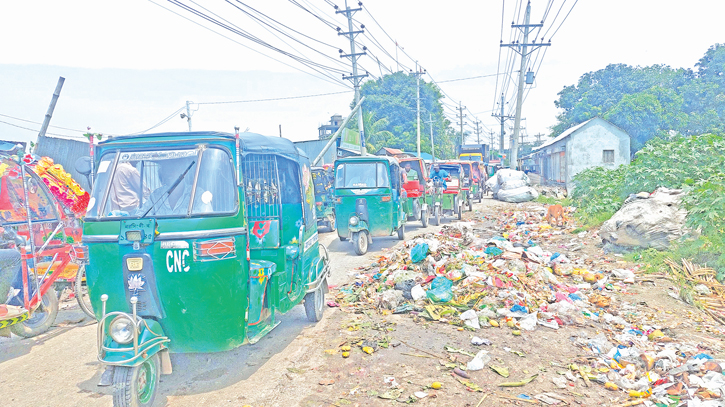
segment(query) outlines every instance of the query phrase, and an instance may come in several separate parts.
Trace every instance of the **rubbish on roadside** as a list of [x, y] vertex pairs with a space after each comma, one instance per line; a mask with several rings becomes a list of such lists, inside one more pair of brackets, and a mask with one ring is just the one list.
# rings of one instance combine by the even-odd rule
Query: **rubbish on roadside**
[[431, 288], [426, 293], [427, 298], [435, 302], [448, 302], [453, 299], [452, 286], [452, 281], [445, 277], [440, 276], [435, 278], [431, 284]]
[[491, 361], [491, 358], [486, 350], [480, 350], [475, 356], [472, 360], [468, 362], [467, 367], [467, 371], [475, 371], [482, 370], [487, 363]]
[[438, 382], [433, 382], [430, 386], [430, 388], [437, 390], [442, 388], [442, 383]]
[[457, 367], [453, 369], [453, 373], [465, 379], [469, 379], [470, 377], [466, 372]]
[[384, 379], [384, 383], [390, 387], [397, 388], [399, 385], [394, 376], [386, 376]]
[[489, 346], [493, 343], [489, 340], [484, 338], [480, 338], [476, 336], [475, 336], [471, 339], [471, 343], [474, 345], [478, 346], [483, 345], [487, 345]]
[[685, 218], [688, 212], [679, 205], [684, 194], [683, 190], [663, 188], [658, 188], [646, 199], [628, 199], [622, 207], [608, 220], [601, 226], [599, 233], [604, 242], [613, 249], [620, 247], [630, 247], [653, 248], [660, 250], [667, 249], [672, 241], [683, 237], [687, 232], [685, 225]]
[[506, 378], [509, 377], [509, 372], [508, 368], [504, 367], [501, 367], [493, 365], [489, 365], [490, 370], [491, 369], [500, 375]]
[[498, 384], [499, 387], [520, 387], [525, 385], [529, 383], [538, 377], [538, 374], [535, 374], [535, 375], [517, 382], [507, 382]]
[[426, 293], [420, 284], [414, 286], [411, 290], [411, 294], [413, 301], [417, 301], [426, 297]]
[[424, 392], [420, 391], [418, 391], [413, 393], [414, 396], [419, 399], [422, 399], [428, 396], [428, 394]]
[[429, 247], [427, 243], [417, 243], [412, 249], [410, 258], [413, 263], [418, 263], [424, 260], [428, 254], [429, 251]]

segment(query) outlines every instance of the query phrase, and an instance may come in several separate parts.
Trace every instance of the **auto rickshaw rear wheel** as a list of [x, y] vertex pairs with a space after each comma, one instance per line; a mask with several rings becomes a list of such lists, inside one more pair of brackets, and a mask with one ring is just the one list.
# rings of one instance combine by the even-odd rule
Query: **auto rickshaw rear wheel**
[[326, 278], [323, 283], [314, 291], [306, 294], [304, 298], [304, 305], [305, 311], [308, 321], [313, 322], [319, 322], [322, 318], [324, 310], [324, 299], [325, 287], [327, 284]]
[[114, 390], [113, 397], [113, 403], [114, 407], [141, 407], [153, 405], [159, 381], [160, 369], [159, 354], [155, 354], [136, 367], [116, 366], [114, 369], [113, 386]]
[[80, 266], [76, 275], [74, 286], [74, 291], [75, 295], [80, 307], [84, 313], [93, 319], [95, 319], [95, 315], [93, 311], [87, 286], [87, 284], [85, 281], [85, 266]]
[[368, 247], [368, 243], [367, 232], [362, 231], [352, 233], [352, 238], [355, 251], [357, 255], [363, 255], [367, 253]]
[[334, 212], [328, 217], [328, 227], [330, 232], [334, 232], [336, 229], [336, 220]]
[[404, 240], [405, 238], [405, 226], [404, 224], [400, 226], [397, 231], [399, 241], [400, 240]]
[[[34, 337], [47, 331], [55, 321], [59, 307], [59, 300], [55, 291], [52, 287], [42, 296], [40, 305], [30, 316], [30, 318], [22, 322], [10, 326], [11, 332], [19, 336], [27, 338]], [[30, 274], [30, 279], [34, 278], [34, 274]]]

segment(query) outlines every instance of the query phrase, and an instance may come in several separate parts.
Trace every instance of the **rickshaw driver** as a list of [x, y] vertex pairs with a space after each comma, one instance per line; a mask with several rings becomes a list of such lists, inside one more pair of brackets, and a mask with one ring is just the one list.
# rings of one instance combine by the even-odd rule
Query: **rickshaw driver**
[[[134, 163], [127, 161], [123, 161], [118, 164], [111, 186], [112, 192], [110, 196], [111, 202], [111, 210], [125, 212], [127, 214], [131, 213], [138, 208], [140, 201], [138, 194], [141, 188], [141, 177], [139, 172], [135, 167]], [[144, 195], [147, 196], [149, 191], [146, 186], [144, 189]]]
[[408, 161], [405, 165], [405, 171], [403, 172], [404, 178], [405, 176], [404, 182], [415, 180], [418, 180], [418, 175], [417, 171], [412, 169], [411, 165]]
[[[191, 161], [184, 159], [173, 159], [169, 160], [160, 161], [161, 167], [159, 171], [159, 177], [161, 182], [161, 186], [155, 189], [144, 203], [143, 206], [136, 211], [135, 215], [142, 216], [146, 213], [156, 216], [179, 215], [186, 215], [191, 197], [194, 174], [197, 163], [194, 163], [188, 171], [187, 170]], [[208, 204], [199, 199], [194, 205], [193, 213], [209, 213], [213, 211], [211, 200]], [[170, 193], [169, 189], [183, 173], [183, 177], [179, 184]], [[197, 196], [201, 196], [203, 191], [197, 190]], [[169, 192], [167, 197], [163, 196]]]
[[450, 176], [447, 171], [443, 170], [441, 170], [440, 165], [436, 163], [436, 164], [433, 165], [433, 172], [432, 170], [428, 177], [432, 180], [436, 178], [438, 178], [442, 181], [444, 190], [448, 188], [447, 187], [446, 179]]

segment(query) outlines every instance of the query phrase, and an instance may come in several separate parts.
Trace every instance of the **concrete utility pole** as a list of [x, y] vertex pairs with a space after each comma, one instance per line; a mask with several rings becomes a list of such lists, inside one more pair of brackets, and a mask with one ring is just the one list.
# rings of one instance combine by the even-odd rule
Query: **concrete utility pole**
[[477, 144], [480, 144], [480, 128], [479, 126], [481, 122], [477, 120], [476, 119], [475, 125], [476, 123], [476, 130], [477, 140]]
[[435, 161], [434, 147], [433, 130], [433, 126], [432, 115], [433, 114], [429, 113], [429, 121], [426, 123], [428, 123], [430, 128], [431, 146], [431, 156], [433, 157], [433, 161]]
[[490, 139], [489, 156], [489, 160], [493, 159], [494, 133], [495, 135], [494, 131], [491, 130], [490, 133]]
[[65, 80], [65, 78], [59, 77], [56, 88], [52, 96], [51, 101], [40, 130], [38, 136], [38, 142], [41, 136], [45, 136], [49, 123], [51, 119], [58, 99]]
[[539, 133], [535, 135], [537, 145], [541, 143], [541, 137], [544, 135], [541, 133]]
[[[525, 23], [521, 25], [512, 24], [511, 28], [522, 28], [524, 34], [523, 43], [505, 44], [501, 43], [501, 47], [510, 47], [521, 55], [521, 61], [520, 68], [514, 129], [514, 133], [511, 140], [510, 165], [511, 168], [516, 168], [518, 157], [518, 139], [520, 130], [521, 114], [523, 99], [524, 82], [526, 66], [529, 54], [539, 47], [544, 46], [550, 46], [552, 43], [544, 44], [543, 41], [537, 44], [535, 38], [532, 44], [528, 43], [530, 28], [543, 27], [543, 23], [537, 24], [530, 24], [530, 18], [531, 6], [530, 1], [527, 4], [525, 16]], [[527, 47], [531, 47], [531, 50], [527, 53]]]
[[499, 151], [499, 155], [504, 156], [504, 145], [505, 125], [505, 121], [514, 117], [512, 116], [508, 116], [504, 114], [504, 106], [505, 108], [504, 99], [504, 95], [502, 92], [501, 96], [500, 109], [500, 115], [492, 114], [492, 116], [500, 119], [500, 134]]
[[[344, 54], [342, 50], [338, 50], [341, 58], [351, 58], [353, 73], [349, 76], [343, 75], [343, 79], [348, 80], [352, 80], [355, 92], [355, 103], [358, 104], [360, 100], [360, 86], [362, 78], [367, 77], [369, 73], [358, 75], [357, 62], [358, 57], [366, 54], [365, 46], [362, 53], [356, 53], [354, 40], [357, 35], [363, 33], [364, 25], [361, 25], [361, 30], [357, 31], [353, 31], [353, 26], [352, 17], [355, 12], [363, 10], [359, 7], [354, 9], [349, 8], [346, 0], [345, 3], [345, 10], [335, 10], [337, 14], [345, 14], [348, 20], [348, 32], [342, 32], [338, 26], [338, 35], [343, 35], [349, 38], [350, 44], [350, 54]], [[361, 148], [361, 154], [365, 156], [365, 140], [363, 120], [363, 112], [361, 107], [358, 111], [358, 124], [360, 136]], [[336, 9], [339, 7], [335, 6]]]
[[463, 113], [463, 109], [466, 109], [462, 105], [460, 101], [459, 102], [459, 108], [456, 109], [460, 111], [459, 112], [458, 117], [460, 121], [461, 141], [461, 145], [465, 144], [465, 139], [463, 127], [464, 125], [463, 118], [467, 117]]
[[416, 70], [414, 74], [416, 77], [417, 104], [417, 155], [419, 158], [421, 153], [420, 136], [420, 76], [426, 72], [424, 69], [420, 69], [416, 61]]

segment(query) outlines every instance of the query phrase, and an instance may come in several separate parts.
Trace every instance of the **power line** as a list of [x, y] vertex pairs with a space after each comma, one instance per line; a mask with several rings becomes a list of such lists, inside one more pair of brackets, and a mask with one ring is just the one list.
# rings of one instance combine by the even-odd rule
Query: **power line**
[[161, 5], [151, 0], [147, 0], [151, 3], [190, 22], [239, 45], [250, 50], [251, 51], [291, 68], [327, 82], [349, 88], [350, 86], [346, 83], [336, 79], [337, 78], [331, 78], [327, 76], [322, 77], [314, 74], [314, 73], [307, 71], [284, 62], [280, 60], [248, 46], [228, 36], [214, 30], [175, 11]]
[[318, 94], [298, 96], [282, 97], [278, 98], [260, 99], [249, 100], [229, 101], [202, 102], [195, 104], [200, 105], [223, 104], [245, 103], [258, 102], [276, 101], [285, 100], [298, 99], [315, 97], [333, 95], [349, 93], [352, 91], [340, 91], [342, 92], [337, 92]]
[[467, 80], [477, 79], [481, 78], [492, 77], [502, 75], [501, 73], [497, 73], [495, 74], [483, 75], [463, 78], [453, 79], [448, 80], [438, 81], [438, 83], [444, 83], [460, 81]]
[[[0, 114], [0, 116], [24, 122], [35, 124], [42, 125], [42, 123], [20, 118], [15, 117], [3, 114]], [[57, 126], [49, 125], [49, 127], [51, 127], [65, 130], [78, 132], [83, 133], [87, 132], [85, 130], [81, 130], [62, 127], [61, 126]]]

